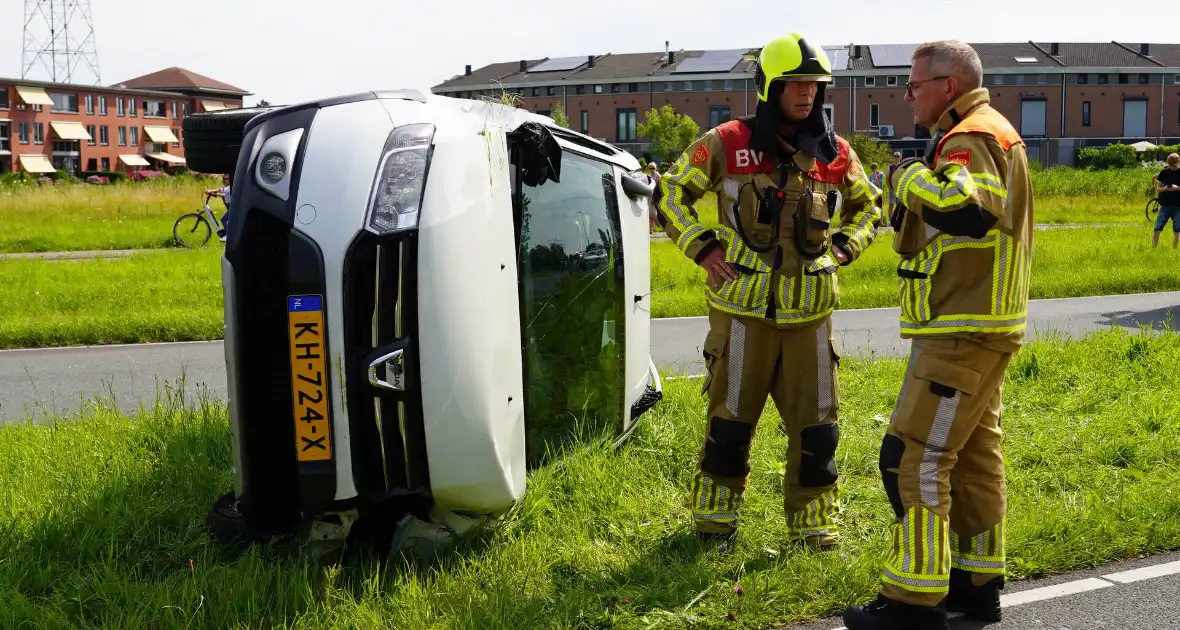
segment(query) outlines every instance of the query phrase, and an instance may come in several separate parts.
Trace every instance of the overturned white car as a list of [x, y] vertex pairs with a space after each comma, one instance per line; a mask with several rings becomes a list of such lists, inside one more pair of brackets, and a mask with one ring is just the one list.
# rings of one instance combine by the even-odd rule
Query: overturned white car
[[183, 123], [189, 166], [203, 172], [233, 172], [233, 194], [223, 266], [226, 354], [236, 485], [211, 511], [210, 522], [219, 539], [308, 533], [319, 539], [387, 529], [409, 513], [426, 521], [429, 512], [495, 515], [509, 509], [525, 490], [527, 472], [556, 448], [579, 438], [575, 426], [620, 442], [662, 394], [649, 349], [649, 200], [655, 186], [632, 155], [556, 125], [550, 119], [495, 103], [396, 91], [368, 93], [286, 107], [195, 114]]

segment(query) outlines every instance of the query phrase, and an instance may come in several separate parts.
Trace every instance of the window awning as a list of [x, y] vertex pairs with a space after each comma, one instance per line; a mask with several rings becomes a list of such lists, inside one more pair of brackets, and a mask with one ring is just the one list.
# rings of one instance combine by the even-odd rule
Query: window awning
[[52, 129], [60, 140], [71, 141], [89, 141], [93, 140], [83, 124], [78, 122], [70, 122], [52, 121], [50, 124]]
[[28, 87], [18, 86], [16, 89], [22, 101], [28, 105], [53, 105], [53, 101], [42, 88]]
[[29, 155], [20, 155], [19, 158], [22, 168], [27, 172], [32, 173], [52, 173], [56, 171], [51, 162], [46, 156], [37, 154], [31, 154]]
[[132, 154], [128, 155], [119, 155], [119, 160], [129, 166], [150, 166], [149, 162], [141, 156], [137, 154]]
[[147, 156], [152, 158], [173, 163], [185, 163], [186, 161], [184, 158], [166, 153], [152, 153]]
[[206, 112], [227, 109], [223, 103], [212, 101], [202, 100], [201, 103], [203, 107]]
[[143, 129], [152, 142], [161, 143], [178, 143], [179, 139], [175, 135], [170, 128], [161, 126], [149, 126], [145, 125]]

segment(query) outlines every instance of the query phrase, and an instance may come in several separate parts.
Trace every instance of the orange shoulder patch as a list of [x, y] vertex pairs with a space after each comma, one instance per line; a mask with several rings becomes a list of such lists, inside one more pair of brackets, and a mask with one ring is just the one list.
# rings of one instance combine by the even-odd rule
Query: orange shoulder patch
[[969, 166], [971, 162], [971, 150], [967, 148], [961, 148], [959, 149], [954, 149], [946, 154], [945, 158], [946, 162], [959, 164], [963, 166]]
[[691, 159], [691, 163], [697, 165], [705, 164], [709, 160], [710, 154], [705, 144], [701, 143], [693, 154]]

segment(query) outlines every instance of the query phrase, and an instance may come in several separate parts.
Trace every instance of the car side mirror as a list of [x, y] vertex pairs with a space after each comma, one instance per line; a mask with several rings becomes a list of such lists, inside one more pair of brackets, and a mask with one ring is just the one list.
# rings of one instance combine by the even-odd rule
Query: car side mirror
[[637, 196], [650, 198], [654, 196], [655, 188], [655, 181], [650, 175], [623, 172], [622, 181], [624, 192], [629, 196]]

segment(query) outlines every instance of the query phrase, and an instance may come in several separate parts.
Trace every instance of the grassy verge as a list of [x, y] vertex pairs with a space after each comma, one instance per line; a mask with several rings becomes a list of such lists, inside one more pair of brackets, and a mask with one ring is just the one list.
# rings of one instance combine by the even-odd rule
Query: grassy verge
[[[223, 333], [223, 302], [220, 283], [220, 246], [197, 251], [149, 252], [126, 258], [51, 262], [36, 260], [9, 260], [0, 265], [0, 283], [9, 299], [0, 314], [0, 348], [220, 339]], [[1171, 249], [1143, 250], [1148, 235], [1136, 228], [1084, 228], [1037, 233], [1031, 296], [1035, 299], [1180, 290], [1180, 275], [1174, 272], [1177, 256]], [[683, 257], [670, 242], [653, 242], [652, 247], [652, 288], [673, 285], [652, 295], [654, 317], [696, 316], [707, 313], [703, 292], [704, 272]], [[896, 257], [891, 248], [892, 233], [884, 233], [859, 262], [840, 271], [842, 308], [894, 307], [897, 299]]]
[[[178, 216], [201, 208], [204, 190], [221, 186], [217, 179], [204, 182], [181, 179], [175, 180], [102, 186], [83, 185], [5, 188], [0, 190], [0, 253], [156, 248], [169, 247], [172, 243], [172, 227]], [[219, 200], [214, 200], [210, 206], [218, 216], [225, 211]]]
[[[1114, 228], [1086, 228], [1039, 231], [1034, 235], [1034, 256], [1030, 298], [1035, 299], [1109, 295], [1180, 290], [1180, 274], [1176, 273], [1177, 255], [1169, 248], [1151, 249], [1149, 228]], [[674, 285], [652, 295], [654, 317], [696, 316], [707, 314], [704, 292], [705, 273], [684, 256], [670, 241], [652, 243], [652, 288]], [[897, 305], [896, 255], [892, 249], [893, 234], [885, 231], [859, 261], [840, 270], [841, 309], [892, 307]]]
[[198, 251], [165, 251], [140, 254], [124, 258], [68, 261], [8, 260], [0, 264], [0, 286], [4, 287], [6, 305], [0, 313], [0, 347], [29, 347], [217, 339], [222, 335], [223, 299], [220, 278], [221, 247], [211, 247]]
[[[903, 373], [901, 360], [846, 360], [842, 367], [842, 438], [838, 457], [843, 487], [845, 545], [839, 553], [817, 555], [785, 547], [780, 491], [786, 439], [773, 430], [773, 405], [768, 407], [752, 453], [752, 471], [741, 535], [729, 553], [700, 546], [692, 535], [685, 505], [706, 411], [695, 382], [672, 382], [667, 396], [622, 450], [580, 449], [531, 475], [529, 490], [521, 504], [485, 544], [430, 567], [394, 561], [319, 568], [302, 556], [265, 549], [235, 552], [212, 547], [201, 525], [209, 503], [231, 486], [228, 432], [223, 408], [208, 405], [190, 413], [165, 407], [133, 419], [102, 410], [55, 426], [18, 425], [0, 428], [0, 593], [0, 627], [236, 628], [255, 627], [332, 628], [743, 628], [758, 629], [825, 616], [874, 593], [892, 516], [877, 475], [877, 449]], [[1005, 450], [1009, 497], [1008, 543], [1010, 578], [1029, 578], [1180, 547], [1180, 398], [1171, 376], [1180, 359], [1180, 337], [1172, 333], [1151, 338], [1113, 330], [1081, 342], [1032, 344], [1014, 360], [1005, 392]]]

